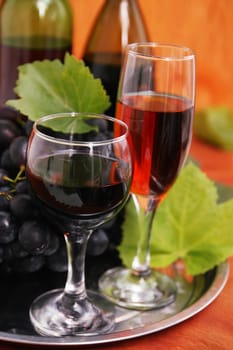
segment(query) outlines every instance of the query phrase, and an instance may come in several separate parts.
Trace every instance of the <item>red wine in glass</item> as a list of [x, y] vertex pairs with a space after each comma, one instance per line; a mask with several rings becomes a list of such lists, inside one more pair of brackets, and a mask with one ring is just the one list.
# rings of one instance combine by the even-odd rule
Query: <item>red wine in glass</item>
[[[68, 264], [68, 273], [64, 290], [52, 290], [36, 298], [31, 305], [29, 313], [31, 321], [37, 332], [43, 335], [61, 336], [72, 335], [93, 335], [108, 332], [114, 325], [114, 308], [103, 296], [95, 292], [86, 291], [85, 284], [85, 256], [88, 239], [93, 231], [101, 225], [115, 216], [125, 203], [128, 197], [132, 175], [132, 168], [130, 151], [127, 140], [127, 126], [122, 122], [110, 117], [85, 113], [62, 113], [43, 117], [35, 122], [29, 141], [27, 156], [27, 173], [32, 191], [43, 215], [51, 220], [63, 233], [67, 248]], [[120, 128], [122, 133], [117, 137], [108, 131], [117, 124]]]
[[69, 215], [69, 219], [78, 220], [84, 216], [86, 220], [104, 220], [108, 216], [113, 214], [123, 202], [128, 192], [128, 184], [129, 180], [121, 177], [119, 170], [124, 167], [123, 161], [116, 158], [109, 158], [99, 155], [95, 155], [91, 156], [84, 153], [74, 153], [70, 150], [63, 153], [57, 153], [50, 155], [37, 158], [32, 169], [29, 166], [27, 172], [33, 192], [37, 194], [37, 198], [51, 210], [55, 211], [57, 216], [61, 214]]

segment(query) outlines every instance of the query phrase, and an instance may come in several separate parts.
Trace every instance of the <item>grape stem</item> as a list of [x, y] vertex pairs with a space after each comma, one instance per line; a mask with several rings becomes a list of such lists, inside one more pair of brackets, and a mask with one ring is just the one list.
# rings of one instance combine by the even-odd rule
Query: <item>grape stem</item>
[[[11, 183], [11, 184], [15, 184], [20, 181], [25, 180], [26, 180], [25, 169], [25, 165], [21, 165], [20, 168], [20, 169], [15, 178], [13, 179], [5, 175], [3, 178], [5, 180]], [[23, 174], [25, 175], [22, 175]]]
[[15, 178], [13, 179], [5, 175], [3, 178], [5, 181], [9, 182], [12, 187], [9, 191], [0, 191], [0, 196], [4, 196], [7, 200], [10, 200], [12, 198], [12, 194], [16, 192], [15, 186], [19, 181], [26, 180], [27, 178], [25, 174], [25, 165], [21, 165], [20, 168], [20, 169]]

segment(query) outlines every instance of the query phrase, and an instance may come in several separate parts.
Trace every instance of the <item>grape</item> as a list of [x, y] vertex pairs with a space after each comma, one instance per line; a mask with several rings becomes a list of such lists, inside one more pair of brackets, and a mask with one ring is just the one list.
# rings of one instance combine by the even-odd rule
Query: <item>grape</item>
[[9, 201], [5, 196], [0, 194], [0, 211], [8, 211], [9, 207]]
[[9, 120], [16, 121], [17, 119], [18, 112], [14, 109], [10, 107], [6, 106], [0, 108], [0, 119], [4, 119]]
[[59, 247], [59, 249], [54, 254], [47, 257], [47, 264], [48, 268], [54, 271], [59, 272], [63, 272], [67, 271], [67, 263], [68, 265], [67, 257], [67, 253], [66, 249], [65, 244], [64, 244]]
[[0, 119], [10, 120], [18, 124], [21, 124], [22, 122], [27, 120], [26, 116], [25, 116], [21, 114], [16, 110], [14, 108], [7, 106], [3, 106], [5, 107], [1, 107], [0, 112]]
[[32, 129], [34, 123], [31, 121], [29, 120], [28, 119], [24, 125], [24, 128], [26, 136], [30, 136]]
[[1, 186], [0, 189], [1, 194], [5, 194], [4, 195], [11, 191], [11, 186], [9, 185], [4, 185], [6, 186]]
[[21, 135], [21, 131], [20, 129], [15, 123], [10, 120], [0, 119], [0, 148], [3, 149], [7, 148], [15, 137]]
[[28, 181], [27, 180], [23, 180], [19, 182], [18, 182], [15, 187], [16, 193], [17, 194], [19, 194], [24, 193], [29, 194], [30, 190], [30, 186]]
[[26, 251], [33, 255], [39, 255], [44, 253], [48, 247], [49, 243], [49, 234], [47, 229], [45, 225], [40, 223], [36, 221], [26, 221], [20, 226], [18, 234], [18, 238], [19, 242]]
[[11, 159], [16, 166], [19, 167], [26, 164], [26, 156], [27, 146], [28, 140], [26, 136], [19, 136], [15, 138], [10, 145], [9, 150]]
[[98, 229], [93, 232], [88, 241], [87, 248], [87, 254], [92, 256], [96, 256], [100, 255], [107, 249], [109, 242], [109, 240], [104, 230], [102, 229]]
[[18, 172], [18, 168], [15, 165], [12, 159], [11, 158], [9, 149], [5, 149], [2, 154], [1, 158], [1, 162], [0, 163], [2, 168], [3, 168], [8, 171], [10, 176], [14, 177]]
[[3, 255], [3, 259], [4, 261], [8, 261], [12, 260], [13, 256], [14, 258], [14, 252], [13, 254], [12, 248], [10, 244], [7, 244], [4, 248]]
[[5, 196], [7, 199], [7, 196], [6, 195], [11, 192], [12, 189], [11, 186], [7, 185], [3, 186], [2, 187], [1, 185], [0, 190], [1, 195]]
[[36, 255], [38, 256], [28, 256], [24, 258], [20, 259], [17, 259], [14, 264], [14, 270], [18, 272], [24, 272], [30, 273], [35, 272], [39, 270], [43, 267], [45, 263], [45, 259], [44, 256], [40, 255]]
[[23, 258], [29, 255], [29, 253], [20, 245], [19, 241], [13, 241], [13, 242], [8, 244], [11, 246], [12, 252], [14, 256], [14, 257], [19, 258]]
[[21, 220], [25, 220], [29, 218], [31, 218], [35, 216], [35, 208], [31, 197], [29, 194], [25, 194], [24, 193], [20, 194], [16, 194], [11, 200], [10, 203], [10, 207], [11, 211], [15, 217]]
[[18, 226], [14, 217], [8, 212], [4, 211], [0, 211], [0, 243], [6, 244], [14, 240], [16, 236], [18, 230]]
[[51, 232], [50, 233], [50, 238], [47, 249], [45, 250], [44, 255], [47, 256], [53, 255], [58, 249], [60, 245], [60, 241], [57, 234], [55, 234]]
[[108, 221], [104, 224], [102, 225], [102, 229], [104, 230], [108, 230], [112, 228], [115, 224], [117, 219], [116, 215], [114, 218]]
[[7, 171], [7, 170], [1, 168], [0, 171], [0, 186], [3, 186], [7, 184], [9, 182], [5, 179], [4, 178], [4, 177], [8, 177], [9, 175]]

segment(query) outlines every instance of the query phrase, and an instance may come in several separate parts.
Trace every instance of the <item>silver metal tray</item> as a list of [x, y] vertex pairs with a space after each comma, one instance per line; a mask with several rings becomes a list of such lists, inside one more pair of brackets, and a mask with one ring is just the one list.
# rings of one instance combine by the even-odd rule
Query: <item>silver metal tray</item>
[[53, 277], [33, 274], [33, 276], [27, 277], [10, 277], [1, 278], [0, 299], [0, 340], [10, 342], [25, 344], [31, 344], [43, 346], [78, 346], [110, 343], [143, 336], [168, 328], [182, 322], [198, 313], [208, 306], [219, 295], [226, 283], [229, 272], [229, 264], [226, 262], [212, 270], [191, 280], [184, 278], [178, 270], [175, 276], [178, 292], [176, 302], [162, 309], [142, 312], [129, 310], [116, 307], [116, 327], [111, 333], [103, 335], [88, 337], [65, 337], [61, 338], [49, 337], [43, 337], [35, 333], [29, 321], [28, 312], [29, 307], [33, 299], [44, 291], [43, 289], [49, 289], [62, 286], [64, 282], [62, 278], [53, 274]]

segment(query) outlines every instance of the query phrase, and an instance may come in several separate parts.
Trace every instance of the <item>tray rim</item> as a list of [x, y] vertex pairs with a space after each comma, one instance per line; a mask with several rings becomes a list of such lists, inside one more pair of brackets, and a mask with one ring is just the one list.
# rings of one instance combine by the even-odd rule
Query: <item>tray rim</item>
[[[144, 326], [112, 333], [88, 337], [64, 337], [60, 338], [52, 337], [44, 337], [37, 335], [14, 334], [0, 331], [0, 341], [11, 343], [52, 347], [57, 346], [77, 346], [98, 345], [122, 341], [137, 338], [164, 330], [183, 322], [200, 312], [213, 302], [219, 295], [222, 291], [226, 284], [229, 276], [230, 267], [228, 261], [227, 261], [215, 267], [216, 271], [215, 277], [209, 288], [205, 292], [199, 299], [189, 306], [176, 314], [169, 317], [163, 320], [154, 322], [154, 323]], [[207, 273], [213, 270], [213, 269], [207, 272]]]

